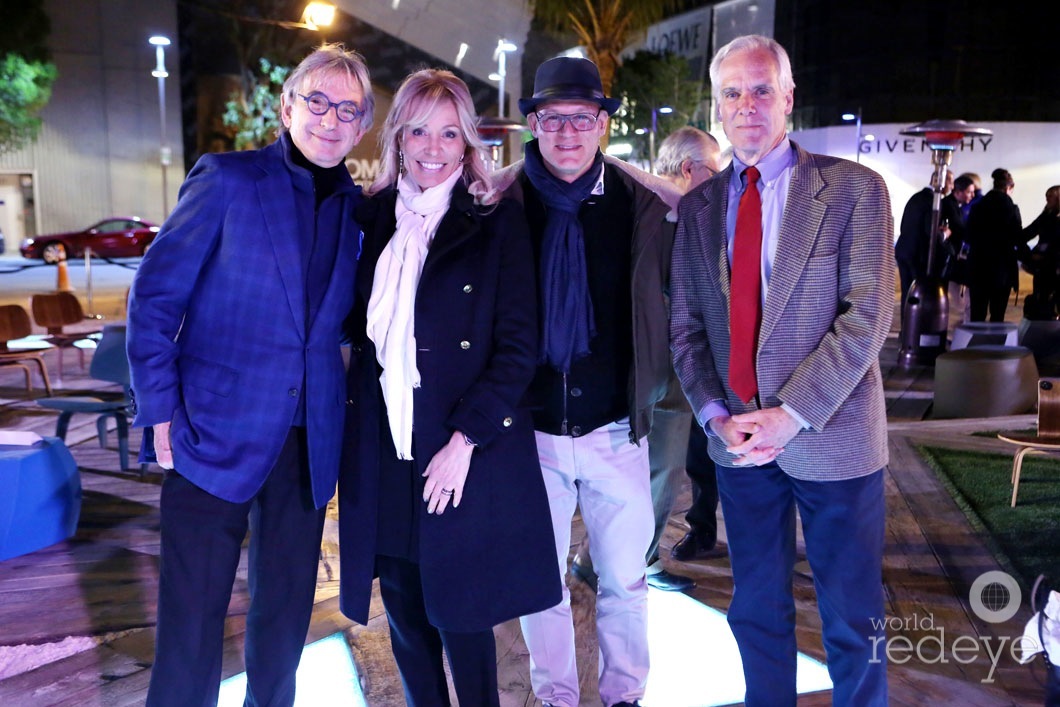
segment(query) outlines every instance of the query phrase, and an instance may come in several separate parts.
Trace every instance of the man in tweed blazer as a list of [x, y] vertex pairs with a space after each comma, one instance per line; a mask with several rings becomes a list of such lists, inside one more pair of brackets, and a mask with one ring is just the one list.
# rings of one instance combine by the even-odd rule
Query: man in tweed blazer
[[245, 535], [251, 530], [248, 574], [252, 599], [246, 618], [247, 704], [292, 705], [295, 677], [312, 610], [325, 508], [336, 486], [344, 420], [344, 373], [340, 345], [342, 324], [352, 305], [360, 231], [352, 216], [361, 195], [343, 164], [347, 155], [371, 125], [373, 105], [369, 75], [361, 57], [336, 45], [321, 46], [288, 76], [280, 102], [284, 131], [276, 142], [258, 151], [203, 156], [185, 180], [177, 204], [139, 268], [130, 293], [128, 350], [139, 426], [151, 427], [157, 462], [167, 470], [161, 489], [161, 555], [155, 656], [147, 705], [215, 705], [220, 677], [225, 617]]
[[[742, 655], [749, 705], [795, 705], [795, 612], [791, 585], [795, 558], [795, 508], [801, 516], [808, 560], [813, 570], [835, 705], [886, 705], [886, 676], [882, 640], [883, 600], [881, 571], [884, 523], [883, 469], [887, 462], [886, 418], [878, 357], [892, 318], [894, 295], [891, 210], [883, 178], [859, 165], [829, 156], [809, 154], [787, 139], [785, 123], [792, 109], [794, 84], [787, 54], [773, 39], [746, 35], [721, 48], [711, 64], [711, 82], [725, 132], [734, 147], [733, 165], [682, 199], [673, 260], [671, 342], [677, 373], [699, 422], [707, 428], [717, 470], [735, 586], [728, 617]], [[761, 197], [761, 317], [753, 361], [758, 391], [741, 400], [730, 382], [730, 286], [737, 206], [745, 190], [744, 171], [753, 167], [762, 175], [756, 185]]]

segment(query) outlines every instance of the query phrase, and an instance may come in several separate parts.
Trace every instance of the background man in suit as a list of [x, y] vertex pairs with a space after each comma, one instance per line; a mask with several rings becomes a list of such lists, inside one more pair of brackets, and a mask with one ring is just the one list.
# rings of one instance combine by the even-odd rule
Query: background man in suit
[[1023, 243], [1021, 212], [1011, 197], [1015, 184], [1011, 173], [1001, 167], [991, 173], [993, 188], [972, 206], [967, 222], [966, 230], [969, 254], [970, 322], [985, 321], [989, 311], [990, 322], [1004, 322], [1008, 301], [1012, 291], [1018, 288], [1019, 269], [1017, 259], [1018, 246]]
[[[931, 226], [934, 192], [937, 176], [933, 171], [928, 185], [910, 197], [905, 206], [900, 224], [899, 236], [893, 249], [899, 273], [901, 311], [904, 312], [904, 302], [914, 281], [923, 279], [928, 273], [928, 259], [931, 240]], [[954, 181], [952, 172], [947, 170], [945, 185], [942, 192], [945, 196], [951, 193]], [[938, 275], [942, 265], [942, 253], [937, 251], [934, 275]]]
[[344, 165], [344, 158], [372, 124], [373, 101], [367, 68], [359, 54], [328, 44], [311, 54], [288, 76], [281, 99], [283, 133], [275, 143], [258, 151], [203, 156], [186, 179], [177, 205], [139, 268], [130, 295], [128, 347], [137, 412], [135, 425], [153, 427], [156, 460], [167, 470], [161, 493], [161, 560], [156, 655], [147, 702], [151, 705], [211, 704], [217, 697], [225, 616], [245, 534], [251, 530], [249, 578], [251, 597], [246, 630], [247, 704], [291, 705], [294, 699], [295, 674], [311, 615], [325, 507], [336, 485], [344, 414], [344, 372], [340, 349], [340, 328], [351, 304], [360, 230], [351, 216], [361, 196]]
[[884, 523], [883, 468], [888, 461], [885, 410], [878, 355], [890, 326], [894, 303], [891, 210], [883, 178], [863, 166], [829, 156], [809, 154], [787, 138], [785, 123], [792, 109], [794, 84], [786, 51], [771, 38], [741, 36], [718, 51], [711, 64], [711, 80], [720, 119], [734, 150], [733, 165], [681, 200], [673, 263], [671, 332], [676, 371], [699, 422], [709, 426], [711, 457], [715, 459], [735, 585], [728, 619], [742, 653], [747, 705], [796, 705], [795, 610], [791, 586], [795, 556], [795, 508], [802, 518], [807, 557], [812, 567], [836, 705], [886, 705], [885, 657], [873, 646], [883, 638], [882, 558]]
[[942, 261], [941, 275], [948, 289], [948, 309], [951, 328], [967, 320], [968, 248], [966, 237], [966, 219], [962, 208], [975, 197], [975, 185], [971, 178], [966, 175], [962, 175], [953, 180], [953, 190], [940, 201], [940, 232], [943, 238], [943, 247], [936, 257]]
[[[714, 463], [707, 453], [707, 442], [703, 429], [692, 425], [693, 415], [678, 381], [674, 380], [666, 397], [657, 407], [649, 448], [652, 458], [652, 481], [653, 503], [656, 515], [656, 533], [649, 558], [649, 584], [654, 586], [652, 570], [661, 567], [658, 557], [659, 540], [673, 507], [680, 484], [680, 475], [673, 472], [683, 465], [692, 483], [692, 505], [684, 516], [691, 529], [672, 547], [671, 558], [684, 562], [723, 555], [724, 551], [716, 551], [718, 494]], [[656, 163], [659, 174], [671, 181], [684, 195], [721, 171], [720, 147], [713, 135], [691, 126], [684, 126], [668, 136], [660, 145]], [[655, 445], [655, 437], [665, 440], [677, 428], [688, 442], [679, 446]], [[656, 573], [664, 576], [670, 573], [656, 569]]]

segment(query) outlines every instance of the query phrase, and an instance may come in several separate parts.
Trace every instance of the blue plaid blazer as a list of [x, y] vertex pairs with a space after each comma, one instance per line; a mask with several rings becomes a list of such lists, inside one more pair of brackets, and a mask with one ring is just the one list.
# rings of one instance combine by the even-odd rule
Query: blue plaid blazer
[[319, 508], [333, 495], [337, 480], [345, 404], [345, 376], [340, 347], [342, 324], [352, 305], [360, 231], [352, 216], [361, 191], [350, 182], [342, 190], [342, 229], [329, 285], [311, 327], [307, 330], [301, 223], [309, 220], [299, 213], [282, 140], [254, 152], [203, 155], [182, 185], [178, 202], [142, 262], [131, 289], [128, 319], [128, 344], [137, 427], [172, 421], [171, 436], [176, 470], [205, 491], [232, 502], [245, 502], [260, 488], [276, 460], [297, 410], [300, 396], [305, 394], [307, 431], [314, 500]]

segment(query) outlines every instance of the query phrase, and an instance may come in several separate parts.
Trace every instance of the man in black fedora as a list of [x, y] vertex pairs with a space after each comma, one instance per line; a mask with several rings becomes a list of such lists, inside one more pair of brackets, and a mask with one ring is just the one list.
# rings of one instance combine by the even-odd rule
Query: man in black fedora
[[[543, 62], [536, 73], [534, 95], [518, 102], [535, 139], [526, 145], [525, 159], [498, 174], [498, 186], [524, 205], [534, 244], [540, 287], [541, 332], [538, 370], [530, 389], [540, 462], [548, 491], [561, 574], [566, 575], [573, 513], [578, 505], [590, 539], [598, 579], [597, 632], [601, 654], [599, 688], [603, 705], [635, 705], [643, 695], [648, 671], [645, 558], [654, 530], [646, 439], [655, 403], [665, 394], [670, 367], [666, 299], [672, 238], [663, 226], [669, 207], [645, 184], [651, 177], [602, 154], [599, 144], [620, 101], [604, 96], [597, 67], [587, 59], [562, 57]], [[580, 698], [569, 590], [564, 586], [564, 598], [554, 608], [522, 618], [522, 630], [530, 653], [532, 683], [536, 697], [549, 706], [576, 707]]]

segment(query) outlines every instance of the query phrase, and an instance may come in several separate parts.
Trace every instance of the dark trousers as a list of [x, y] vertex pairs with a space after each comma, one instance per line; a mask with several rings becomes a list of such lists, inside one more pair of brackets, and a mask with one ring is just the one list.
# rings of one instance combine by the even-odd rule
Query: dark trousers
[[693, 421], [686, 459], [686, 471], [692, 483], [692, 503], [685, 517], [702, 547], [713, 547], [717, 540], [717, 510], [719, 499], [715, 464], [708, 454], [708, 438], [703, 428]]
[[986, 320], [988, 309], [991, 322], [1004, 322], [1009, 297], [1012, 291], [1012, 287], [1006, 287], [983, 285], [970, 287], [970, 315], [969, 320], [973, 322], [981, 322]]
[[830, 677], [833, 682], [833, 705], [857, 707], [886, 707], [887, 697], [882, 561], [884, 522], [883, 470], [856, 479], [828, 482], [813, 482], [794, 479], [785, 474], [775, 462], [761, 467], [739, 468], [717, 466], [718, 483], [724, 514], [735, 588], [727, 617], [740, 650], [747, 689], [745, 700], [748, 707], [796, 706], [796, 658], [795, 609], [792, 588], [796, 544], [795, 508], [801, 517], [807, 557], [812, 569]]
[[292, 428], [282, 450], [262, 489], [247, 503], [231, 503], [203, 491], [176, 472], [167, 472], [161, 491], [161, 554], [155, 659], [146, 704], [191, 707], [217, 704], [222, 662], [224, 624], [243, 541], [250, 527], [249, 572], [250, 607], [246, 617], [245, 660], [248, 681], [246, 705], [293, 705], [296, 672], [311, 617], [325, 510], [314, 508], [310, 485], [305, 428]]
[[446, 707], [451, 704], [442, 660], [443, 648], [448, 659], [459, 704], [480, 707], [499, 707], [495, 638], [491, 629], [475, 632], [456, 632], [439, 629], [430, 624], [425, 608], [419, 565], [404, 559], [377, 555], [376, 568], [379, 577], [381, 594], [390, 627], [392, 649], [403, 683], [407, 705], [411, 707]]
[[904, 313], [905, 302], [912, 284], [916, 277], [916, 270], [913, 264], [900, 260], [896, 262], [899, 275], [899, 285], [900, 289], [899, 298], [899, 311]]

